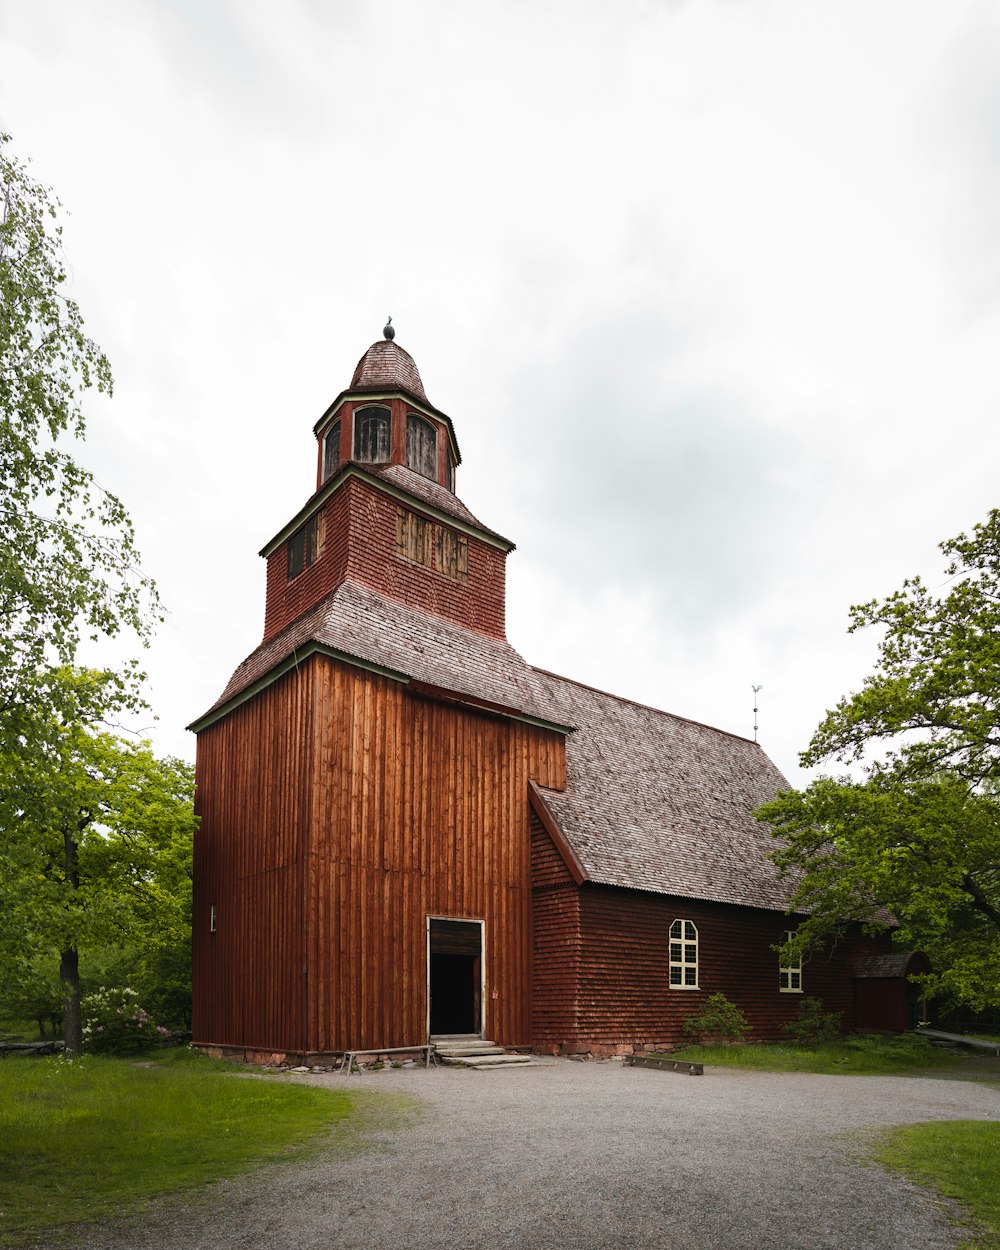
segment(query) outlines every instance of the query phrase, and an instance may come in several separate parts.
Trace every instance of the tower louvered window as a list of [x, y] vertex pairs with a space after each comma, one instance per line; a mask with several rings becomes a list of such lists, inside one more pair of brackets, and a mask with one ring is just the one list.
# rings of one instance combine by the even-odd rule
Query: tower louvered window
[[432, 567], [432, 524], [424, 518], [404, 509], [399, 509], [397, 513], [397, 548], [399, 555], [408, 560], [427, 567]]
[[684, 919], [676, 919], [670, 927], [669, 956], [669, 984], [671, 989], [698, 989], [698, 931], [694, 923]]
[[406, 462], [408, 467], [428, 478], [437, 479], [437, 431], [431, 423], [410, 412], [407, 416], [406, 449]]
[[364, 463], [387, 463], [390, 457], [391, 435], [391, 423], [389, 410], [381, 407], [368, 407], [356, 412], [354, 418], [354, 459]]
[[287, 546], [287, 579], [291, 580], [299, 575], [316, 559], [318, 552], [318, 529], [317, 518], [313, 517], [294, 534], [289, 538]]
[[327, 480], [336, 472], [340, 462], [340, 446], [341, 424], [338, 419], [331, 427], [324, 439], [324, 462], [323, 481]]
[[444, 527], [437, 527], [435, 547], [436, 567], [439, 572], [456, 581], [466, 581], [468, 570], [468, 541], [466, 537]]

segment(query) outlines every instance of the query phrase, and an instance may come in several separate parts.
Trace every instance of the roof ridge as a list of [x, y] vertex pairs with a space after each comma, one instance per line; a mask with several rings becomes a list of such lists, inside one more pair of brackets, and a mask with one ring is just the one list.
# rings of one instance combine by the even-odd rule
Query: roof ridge
[[659, 708], [625, 696], [619, 695], [595, 686], [531, 665], [532, 670], [542, 675], [607, 697], [671, 719], [695, 726], [756, 746], [764, 753], [760, 743], [743, 735]]

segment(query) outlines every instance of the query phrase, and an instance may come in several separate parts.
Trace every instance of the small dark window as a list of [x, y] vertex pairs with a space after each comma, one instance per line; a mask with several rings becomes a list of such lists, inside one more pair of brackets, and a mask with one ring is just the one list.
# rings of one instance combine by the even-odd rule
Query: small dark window
[[215, 933], [217, 930], [217, 905], [213, 902], [210, 907], [210, 932]]
[[324, 462], [323, 481], [329, 479], [336, 471], [339, 466], [340, 458], [340, 444], [341, 424], [338, 419], [333, 425], [325, 436], [324, 443]]
[[438, 571], [454, 580], [463, 581], [467, 580], [467, 555], [468, 545], [465, 537], [443, 527], [438, 527], [436, 533], [436, 562]]
[[354, 418], [354, 460], [366, 463], [384, 463], [390, 460], [390, 439], [391, 423], [389, 410], [381, 407], [369, 407], [356, 412]]
[[406, 462], [409, 468], [431, 479], [437, 479], [437, 431], [431, 423], [412, 413], [407, 415], [406, 450]]
[[287, 541], [287, 579], [291, 580], [302, 572], [315, 560], [317, 552], [317, 521], [314, 516]]

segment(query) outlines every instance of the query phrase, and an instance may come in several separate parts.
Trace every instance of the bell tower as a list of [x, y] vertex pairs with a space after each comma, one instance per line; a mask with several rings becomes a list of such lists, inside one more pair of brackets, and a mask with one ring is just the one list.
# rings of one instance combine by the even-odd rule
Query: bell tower
[[340, 393], [314, 426], [317, 448], [316, 490], [302, 508], [260, 551], [268, 564], [264, 640], [265, 644], [349, 582], [468, 629], [505, 641], [505, 559], [514, 544], [482, 524], [455, 495], [456, 468], [462, 460], [451, 419], [429, 402], [415, 361], [396, 341], [390, 318], [379, 339], [360, 358], [347, 389]]

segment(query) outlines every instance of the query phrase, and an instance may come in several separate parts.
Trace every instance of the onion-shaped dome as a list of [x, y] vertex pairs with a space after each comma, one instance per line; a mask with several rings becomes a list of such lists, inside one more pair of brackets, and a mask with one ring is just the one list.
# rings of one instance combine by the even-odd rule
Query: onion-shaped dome
[[403, 390], [428, 403], [417, 367], [412, 357], [393, 340], [383, 339], [372, 344], [357, 364], [351, 382], [350, 390]]

